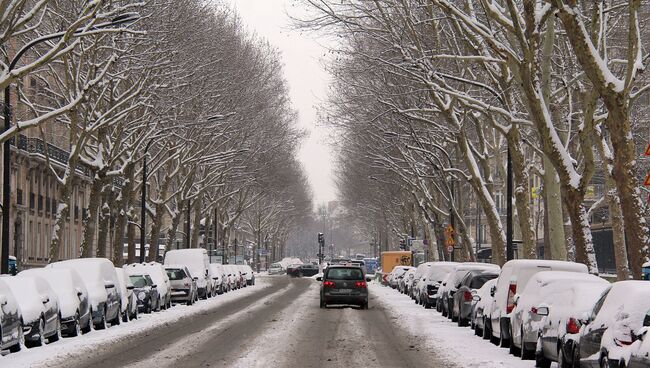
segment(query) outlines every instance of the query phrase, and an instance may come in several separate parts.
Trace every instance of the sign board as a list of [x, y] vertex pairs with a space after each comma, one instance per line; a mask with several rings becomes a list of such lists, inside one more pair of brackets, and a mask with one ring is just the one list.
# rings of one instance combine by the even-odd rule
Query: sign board
[[645, 152], [645, 156], [650, 156], [650, 144], [649, 144]]
[[262, 248], [261, 248], [259, 249], [258, 250], [258, 254], [261, 255], [267, 255], [267, 250]]
[[648, 173], [648, 175], [644, 183], [644, 186], [650, 186], [650, 173]]
[[452, 246], [448, 246], [447, 248], [447, 252], [450, 253], [452, 253], [454, 249], [454, 247]]

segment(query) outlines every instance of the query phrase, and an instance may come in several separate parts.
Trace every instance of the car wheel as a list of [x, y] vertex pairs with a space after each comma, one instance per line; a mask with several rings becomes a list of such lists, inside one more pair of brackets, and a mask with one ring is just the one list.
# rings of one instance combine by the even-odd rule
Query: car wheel
[[485, 340], [490, 340], [492, 337], [491, 331], [490, 331], [487, 319], [485, 318], [483, 319], [482, 338]]
[[130, 313], [127, 307], [127, 311], [122, 315], [122, 322], [126, 323], [130, 321]]
[[320, 306], [321, 310], [322, 308], [326, 308], [326, 304], [325, 303], [321, 298], [320, 302]]
[[607, 354], [603, 354], [600, 359], [599, 361], [600, 365], [600, 368], [618, 368], [619, 366], [619, 364], [615, 363], [616, 362], [610, 360]]
[[511, 341], [507, 339], [504, 338], [504, 334], [505, 335], [503, 330], [500, 326], [501, 330], [499, 341], [499, 345], [500, 347], [509, 348], [511, 344]]
[[46, 340], [44, 334], [45, 325], [43, 317], [42, 316], [39, 320], [38, 330], [39, 334], [39, 337], [37, 341], [32, 341], [26, 344], [27, 347], [33, 347], [42, 346], [45, 344]]
[[88, 333], [92, 330], [93, 326], [92, 319], [92, 309], [89, 309], [88, 314], [89, 312], [89, 316], [88, 321], [86, 326], [81, 329], [81, 332], [84, 334]]
[[57, 316], [56, 326], [56, 330], [54, 334], [48, 338], [48, 343], [56, 342], [56, 341], [60, 340], [61, 336], [61, 322], [60, 316]]
[[25, 339], [23, 331], [22, 322], [21, 322], [18, 328], [18, 334], [17, 343], [9, 348], [10, 353], [15, 353], [20, 351], [25, 345]]
[[103, 330], [107, 328], [106, 313], [106, 307], [102, 316], [102, 317], [101, 321], [94, 326], [95, 330]]
[[476, 336], [484, 337], [483, 336], [483, 329], [480, 329], [477, 324], [473, 324], [473, 329]]
[[362, 304], [362, 309], [366, 310], [370, 309], [369, 308], [368, 302], [366, 302]]
[[120, 325], [121, 322], [123, 317], [121, 308], [121, 304], [122, 303], [118, 304], [118, 310], [116, 315], [114, 319], [110, 322], [111, 324], [111, 326], [115, 326]]

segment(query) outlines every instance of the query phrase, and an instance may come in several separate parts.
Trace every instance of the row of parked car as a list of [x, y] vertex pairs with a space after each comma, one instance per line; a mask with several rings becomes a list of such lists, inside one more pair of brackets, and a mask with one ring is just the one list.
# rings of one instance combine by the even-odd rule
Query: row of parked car
[[56, 341], [65, 336], [76, 336], [87, 333], [94, 329], [99, 330], [138, 318], [139, 313], [150, 313], [170, 308], [175, 303], [193, 304], [199, 299], [205, 299], [256, 283], [253, 271], [248, 265], [225, 265], [208, 263], [206, 250], [196, 249], [167, 251], [164, 264], [153, 262], [115, 267], [110, 260], [103, 258], [76, 259], [50, 263], [46, 267], [25, 270], [14, 276], [0, 275], [0, 352], [16, 352], [25, 347], [33, 347]]
[[478, 263], [428, 262], [415, 267], [398, 266], [388, 275], [387, 284], [412, 298], [415, 302], [427, 308], [433, 308], [462, 327], [470, 326], [477, 335], [501, 347], [508, 348], [510, 353], [523, 359], [534, 359], [537, 367], [549, 367], [556, 361], [559, 367], [650, 367], [650, 282], [630, 280], [611, 283], [602, 278], [589, 274], [586, 265], [572, 262], [540, 260], [511, 260], [501, 268], [494, 265]]

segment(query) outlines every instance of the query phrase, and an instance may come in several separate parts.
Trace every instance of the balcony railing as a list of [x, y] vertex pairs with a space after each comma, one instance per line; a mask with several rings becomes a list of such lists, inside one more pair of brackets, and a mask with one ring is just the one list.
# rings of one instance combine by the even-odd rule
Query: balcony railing
[[[46, 144], [42, 139], [34, 137], [28, 137], [22, 134], [18, 136], [18, 144], [16, 145], [16, 140], [12, 138], [10, 141], [12, 145], [16, 146], [19, 150], [25, 151], [31, 154], [39, 154], [45, 156], [46, 148], [47, 146], [47, 153], [52, 161], [56, 162], [63, 165], [67, 165], [70, 157], [70, 153], [56, 146], [49, 143]], [[90, 175], [90, 170], [82, 165], [77, 165], [76, 170], [86, 175]]]

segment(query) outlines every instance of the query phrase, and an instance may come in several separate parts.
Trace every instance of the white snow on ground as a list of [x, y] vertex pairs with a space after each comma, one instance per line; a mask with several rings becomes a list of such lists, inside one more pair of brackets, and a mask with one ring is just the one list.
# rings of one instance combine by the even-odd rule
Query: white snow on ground
[[[513, 368], [535, 368], [535, 360], [522, 361], [520, 358], [509, 355], [507, 348], [500, 348], [486, 340], [474, 335], [474, 331], [467, 327], [460, 327], [433, 309], [428, 309], [416, 304], [407, 296], [391, 288], [382, 286], [376, 283], [369, 283], [369, 291], [376, 296], [375, 302], [380, 303], [399, 325], [411, 334], [421, 337], [422, 343], [439, 356], [462, 367], [471, 368], [500, 368], [504, 367]], [[558, 367], [554, 363], [551, 367]]]
[[257, 278], [255, 286], [233, 291], [208, 300], [201, 300], [192, 306], [182, 305], [176, 305], [169, 310], [148, 314], [140, 314], [139, 319], [100, 331], [93, 331], [88, 334], [72, 338], [64, 338], [57, 342], [51, 343], [44, 346], [29, 349], [23, 348], [21, 352], [10, 354], [0, 358], [0, 367], [23, 368], [34, 368], [56, 366], [60, 365], [65, 361], [77, 357], [92, 354], [99, 348], [108, 346], [112, 342], [116, 342], [138, 333], [175, 322], [184, 317], [200, 314], [216, 307], [220, 304], [238, 299], [251, 294], [257, 293], [261, 290], [270, 286], [269, 282], [263, 278]]

